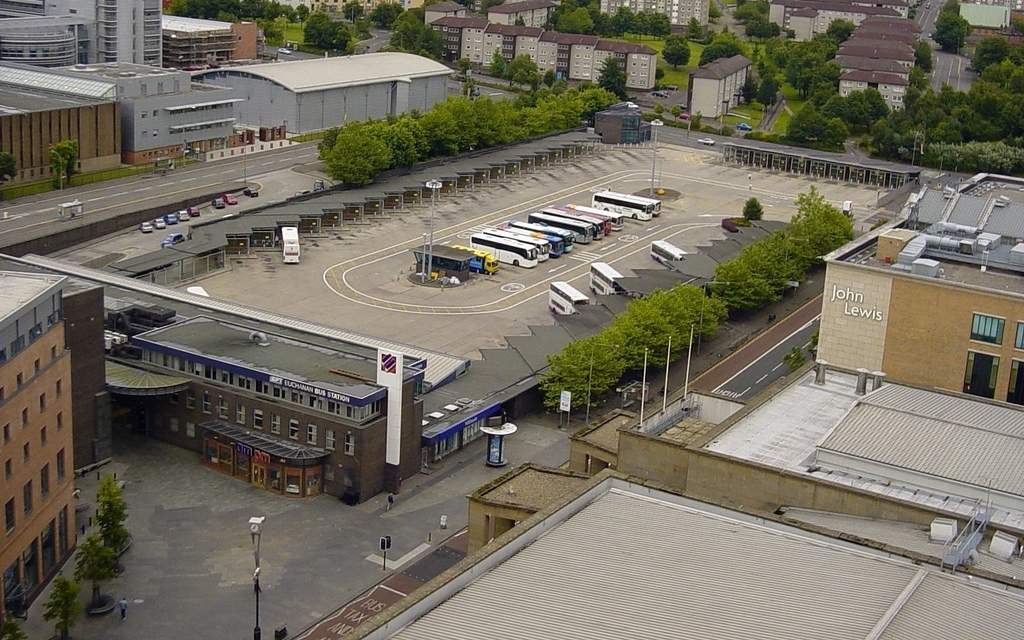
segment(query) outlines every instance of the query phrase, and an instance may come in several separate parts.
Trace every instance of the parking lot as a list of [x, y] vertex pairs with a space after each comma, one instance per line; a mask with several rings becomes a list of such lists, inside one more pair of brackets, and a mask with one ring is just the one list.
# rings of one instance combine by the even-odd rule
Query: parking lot
[[[200, 283], [211, 295], [375, 336], [385, 337], [461, 356], [479, 357], [479, 349], [504, 346], [503, 336], [529, 334], [529, 325], [552, 323], [546, 296], [551, 281], [565, 281], [588, 293], [590, 262], [605, 261], [626, 276], [634, 269], [660, 268], [649, 256], [650, 243], [661, 238], [689, 251], [725, 233], [719, 225], [722, 216], [739, 214], [747, 197], [757, 197], [764, 205], [766, 219], [788, 220], [795, 211], [793, 198], [814, 184], [833, 202], [855, 201], [855, 215], [862, 220], [874, 213], [875, 192], [852, 185], [825, 183], [764, 173], [754, 173], [718, 164], [716, 152], [662, 146], [659, 151], [658, 186], [681, 194], [664, 201], [661, 215], [648, 222], [628, 221], [625, 228], [598, 242], [577, 245], [570, 253], [526, 269], [502, 264], [497, 275], [476, 277], [458, 287], [424, 287], [414, 282], [415, 262], [411, 250], [421, 246], [430, 221], [430, 206], [340, 229], [315, 238], [303, 238], [301, 264], [284, 266], [279, 250], [231, 260], [231, 270], [208, 277]], [[647, 149], [608, 149], [601, 154], [440, 200], [434, 214], [435, 243], [468, 245], [471, 233], [510, 219], [524, 220], [529, 212], [566, 203], [590, 204], [591, 193], [603, 189], [639, 194], [650, 186], [651, 151]]]

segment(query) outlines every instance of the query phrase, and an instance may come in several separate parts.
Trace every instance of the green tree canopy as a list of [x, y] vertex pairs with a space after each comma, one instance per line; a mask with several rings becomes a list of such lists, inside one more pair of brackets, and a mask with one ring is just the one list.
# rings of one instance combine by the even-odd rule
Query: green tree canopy
[[779, 85], [777, 79], [772, 75], [763, 76], [758, 88], [756, 96], [757, 101], [766, 106], [774, 105], [779, 89]]
[[127, 518], [127, 506], [123, 496], [123, 491], [112, 475], [105, 475], [97, 491], [96, 521], [103, 544], [116, 553], [123, 551], [129, 543], [130, 535], [125, 526]]
[[702, 66], [720, 58], [730, 57], [736, 55], [746, 55], [746, 47], [735, 34], [726, 31], [718, 33], [706, 47], [702, 51], [699, 63]]
[[699, 41], [704, 39], [704, 28], [695, 17], [691, 18], [687, 26], [686, 37], [690, 40]]
[[382, 29], [390, 29], [403, 11], [402, 5], [396, 2], [384, 2], [374, 6], [370, 14], [371, 21], [378, 27]]
[[970, 31], [970, 26], [966, 20], [960, 16], [958, 12], [947, 11], [943, 10], [936, 20], [933, 38], [939, 44], [943, 51], [950, 52], [956, 52], [963, 46]]
[[834, 40], [838, 44], [845, 42], [852, 34], [856, 27], [852, 21], [844, 19], [834, 19], [829, 25], [826, 34]]
[[537, 65], [528, 54], [520, 54], [513, 59], [508, 67], [508, 75], [510, 83], [524, 85], [528, 85], [535, 90], [539, 86], [541, 77]]
[[761, 220], [763, 216], [763, 207], [757, 199], [752, 197], [747, 200], [743, 209], [742, 214], [745, 219], [751, 221]]
[[390, 43], [391, 48], [432, 58], [440, 59], [443, 49], [443, 41], [439, 33], [423, 22], [423, 13], [421, 9], [406, 10], [394, 21]]
[[674, 68], [678, 68], [681, 64], [684, 66], [688, 64], [691, 54], [688, 41], [683, 36], [677, 35], [672, 35], [665, 38], [662, 53], [664, 60]]
[[13, 154], [6, 152], [0, 152], [0, 179], [5, 180], [9, 180], [13, 178], [17, 175], [17, 171], [16, 160]]
[[926, 72], [931, 72], [933, 67], [933, 54], [931, 46], [926, 40], [919, 40], [914, 46], [915, 62], [915, 66], [920, 68]]
[[557, 30], [566, 33], [591, 34], [594, 30], [594, 23], [589, 12], [583, 6], [567, 12], [560, 15], [557, 21]]
[[116, 556], [114, 551], [103, 544], [102, 538], [96, 533], [91, 533], [78, 547], [76, 559], [75, 580], [80, 581], [90, 581], [92, 585], [91, 605], [97, 606], [104, 600], [100, 590], [101, 584], [116, 577]]
[[79, 586], [77, 582], [71, 580], [59, 574], [53, 581], [49, 598], [44, 604], [43, 613], [43, 619], [48, 622], [53, 622], [56, 630], [61, 640], [68, 640], [70, 636], [70, 631], [76, 623], [81, 614], [82, 606], [78, 601], [79, 591]]
[[785, 136], [786, 141], [795, 144], [825, 149], [835, 149], [840, 147], [847, 137], [849, 133], [843, 121], [836, 117], [830, 118], [824, 117], [813, 104], [809, 102], [802, 107], [793, 117], [790, 123]]
[[28, 640], [28, 637], [11, 614], [7, 613], [3, 620], [2, 626], [0, 626], [0, 640]]
[[304, 25], [303, 32], [305, 42], [322, 49], [327, 50], [343, 51], [347, 50], [352, 35], [344, 24], [332, 21], [324, 12], [315, 12], [308, 17]]
[[348, 185], [361, 185], [371, 183], [378, 173], [390, 166], [391, 154], [387, 143], [375, 134], [375, 129], [372, 125], [358, 122], [358, 126], [345, 126], [338, 133], [333, 147], [324, 160], [330, 175]]
[[506, 78], [508, 75], [508, 70], [507, 63], [500, 51], [496, 49], [493, 53], [490, 65], [490, 74], [499, 78]]
[[614, 94], [620, 98], [626, 98], [626, 76], [625, 72], [614, 57], [610, 57], [605, 59], [602, 65], [598, 81], [598, 85], [602, 88]]
[[973, 68], [980, 73], [984, 72], [989, 66], [1000, 63], [1010, 58], [1013, 49], [1007, 40], [1001, 37], [988, 37], [983, 39], [976, 45], [972, 63]]

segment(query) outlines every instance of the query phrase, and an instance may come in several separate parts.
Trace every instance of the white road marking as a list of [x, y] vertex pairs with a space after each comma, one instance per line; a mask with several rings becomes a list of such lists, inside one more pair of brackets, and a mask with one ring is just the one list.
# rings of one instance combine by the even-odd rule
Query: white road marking
[[785, 342], [802, 331], [815, 322], [820, 318], [820, 313], [806, 323], [785, 337], [748, 364], [742, 369], [734, 374], [715, 389], [714, 392], [717, 392], [730, 383], [734, 379], [765, 357], [781, 344]]

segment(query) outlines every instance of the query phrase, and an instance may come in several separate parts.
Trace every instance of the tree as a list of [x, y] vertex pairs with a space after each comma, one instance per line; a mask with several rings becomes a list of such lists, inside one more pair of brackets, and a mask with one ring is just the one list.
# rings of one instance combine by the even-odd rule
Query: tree
[[382, 29], [390, 29], [403, 11], [402, 6], [395, 2], [383, 2], [375, 6], [370, 14], [371, 21], [378, 27]]
[[374, 134], [368, 123], [352, 123], [341, 128], [336, 138], [334, 146], [324, 160], [327, 169], [332, 178], [348, 185], [361, 185], [371, 183], [379, 172], [389, 167], [391, 162], [390, 151], [386, 142]]
[[766, 39], [778, 37], [781, 33], [781, 27], [777, 24], [764, 17], [759, 16], [756, 18], [752, 19], [747, 22], [744, 29], [747, 36], [753, 38]]
[[507, 63], [500, 51], [496, 49], [492, 56], [490, 67], [490, 74], [499, 78], [504, 78], [508, 77], [508, 70]]
[[116, 577], [116, 556], [114, 551], [105, 545], [97, 533], [92, 533], [85, 539], [84, 543], [79, 544], [76, 561], [75, 576], [75, 581], [92, 581], [92, 593], [89, 607], [98, 608], [110, 601], [110, 596], [105, 596], [100, 592], [101, 584]]
[[555, 84], [556, 80], [556, 75], [553, 69], [549, 69], [545, 71], [542, 80], [544, 85], [550, 88]]
[[806, 359], [805, 354], [799, 346], [794, 346], [787, 354], [784, 358], [784, 360], [791, 372], [795, 371], [803, 365]]
[[989, 66], [998, 64], [1010, 57], [1012, 50], [1010, 45], [1006, 39], [999, 37], [988, 37], [983, 39], [977, 44], [972, 61], [972, 65], [978, 73], [983, 73]]
[[351, 36], [347, 27], [343, 24], [332, 21], [324, 12], [317, 12], [310, 15], [305, 23], [303, 33], [306, 42], [321, 49], [343, 51], [347, 49]]
[[699, 64], [702, 66], [720, 58], [730, 57], [736, 55], [740, 55], [745, 53], [745, 48], [743, 44], [736, 35], [728, 32], [723, 32], [718, 34], [713, 38], [712, 42], [705, 47], [701, 54]]
[[14, 617], [9, 612], [5, 617], [0, 628], [0, 640], [28, 640], [28, 637], [18, 624]]
[[598, 83], [600, 87], [610, 92], [623, 99], [626, 97], [626, 74], [622, 68], [614, 57], [609, 57], [603, 62], [600, 72]]
[[917, 42], [914, 46], [915, 62], [915, 66], [920, 68], [926, 72], [931, 72], [933, 65], [933, 55], [931, 46], [926, 41], [922, 40]]
[[715, 23], [721, 16], [721, 11], [715, 2], [711, 2], [709, 5], [708, 17], [710, 22]]
[[779, 88], [778, 82], [773, 75], [763, 76], [757, 91], [756, 100], [766, 107], [774, 104]]
[[16, 176], [17, 172], [16, 160], [12, 153], [6, 152], [0, 152], [0, 179], [5, 180], [9, 180]]
[[80, 587], [77, 582], [71, 580], [59, 574], [53, 581], [50, 596], [44, 605], [43, 618], [46, 622], [55, 622], [55, 629], [58, 633], [60, 640], [68, 640], [70, 636], [70, 631], [80, 616], [82, 607], [78, 600]]
[[845, 42], [852, 34], [856, 27], [852, 21], [844, 19], [834, 19], [829, 25], [827, 29], [826, 34], [838, 44]]
[[300, 4], [295, 10], [297, 22], [303, 22], [307, 19], [310, 14], [310, 9], [304, 4]]
[[741, 89], [742, 98], [745, 103], [750, 103], [755, 99], [758, 89], [758, 85], [752, 73], [747, 73], [744, 83]]
[[763, 207], [757, 199], [752, 197], [747, 200], [743, 209], [742, 214], [745, 219], [749, 221], [754, 221], [761, 220], [763, 215]]
[[422, 10], [414, 9], [403, 12], [394, 22], [390, 44], [393, 49], [439, 59], [443, 50], [443, 41], [439, 33], [423, 22]]
[[626, 33], [638, 31], [636, 20], [636, 14], [627, 6], [620, 6], [609, 20], [609, 26], [607, 35], [621, 36]]
[[837, 149], [847, 137], [849, 133], [843, 121], [838, 118], [825, 118], [812, 103], [808, 101], [791, 120], [785, 136], [786, 141], [794, 144], [826, 149]]
[[50, 164], [54, 186], [61, 187], [75, 173], [75, 169], [79, 153], [78, 141], [73, 139], [67, 139], [51, 144], [49, 149], [50, 155]]
[[540, 74], [537, 65], [528, 54], [520, 54], [514, 58], [507, 68], [510, 84], [530, 85], [531, 89], [536, 90], [540, 83]]
[[704, 39], [704, 28], [695, 17], [690, 19], [687, 28], [686, 35], [687, 39], [692, 40], [699, 41]]
[[124, 524], [127, 518], [127, 506], [120, 486], [112, 475], [107, 475], [103, 479], [97, 491], [96, 516], [96, 521], [103, 543], [116, 554], [122, 552], [127, 546], [130, 540], [130, 536]]
[[351, 22], [355, 22], [357, 18], [363, 15], [363, 5], [357, 0], [349, 0], [342, 6], [342, 11], [345, 18]]
[[970, 31], [970, 24], [957, 13], [944, 10], [940, 13], [936, 22], [933, 38], [940, 46], [943, 51], [950, 52], [958, 52], [963, 45]]
[[684, 37], [677, 35], [672, 35], [664, 39], [662, 58], [676, 70], [680, 65], [686, 66], [689, 61], [691, 52], [687, 41]]
[[548, 370], [542, 375], [541, 386], [544, 396], [544, 405], [550, 409], [557, 409], [561, 390], [566, 390], [572, 392], [573, 404], [578, 407], [585, 407], [589, 399], [591, 403], [618, 382], [625, 368], [620, 349], [603, 333], [596, 336], [574, 341], [565, 347], [561, 352], [548, 356]]
[[801, 252], [808, 264], [841, 246], [853, 238], [852, 220], [840, 210], [829, 203], [814, 186], [809, 191], [798, 195], [796, 202], [798, 213], [790, 222], [789, 233], [794, 240], [796, 251]]
[[586, 8], [580, 7], [573, 10], [563, 13], [558, 17], [557, 24], [557, 30], [563, 32], [569, 33], [588, 34], [593, 33], [594, 27], [594, 22]]
[[738, 256], [717, 266], [715, 273], [715, 280], [722, 283], [714, 288], [715, 295], [731, 310], [745, 310], [758, 308], [776, 300], [777, 295], [763, 275], [758, 266], [743, 258], [743, 252]]

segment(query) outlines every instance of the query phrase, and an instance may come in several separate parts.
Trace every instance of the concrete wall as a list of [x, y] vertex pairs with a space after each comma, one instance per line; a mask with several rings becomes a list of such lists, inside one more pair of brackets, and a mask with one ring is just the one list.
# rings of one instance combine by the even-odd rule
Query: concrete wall
[[[887, 342], [886, 337], [890, 314], [890, 301], [893, 278], [891, 276], [838, 262], [830, 262], [826, 270], [818, 351], [818, 359], [845, 368], [854, 369], [862, 367], [874, 370], [883, 370], [883, 360]], [[873, 312], [867, 317], [856, 315], [861, 308]], [[925, 347], [921, 354], [929, 354], [934, 347]], [[935, 318], [930, 314], [926, 314], [931, 322]]]
[[710, 394], [691, 393], [691, 402], [694, 417], [711, 424], [720, 424], [745, 407], [743, 403], [730, 400]]
[[531, 516], [535, 511], [526, 509], [501, 506], [486, 502], [470, 497], [468, 501], [468, 552], [470, 553], [484, 546], [488, 542], [511, 528], [517, 523], [522, 521]]
[[72, 382], [72, 413], [74, 428], [74, 465], [76, 469], [90, 466], [111, 457], [110, 408], [110, 398], [105, 386], [105, 353], [103, 339], [104, 322], [103, 287], [97, 286], [84, 289], [72, 288], [64, 290], [65, 344], [72, 354], [71, 378]]

